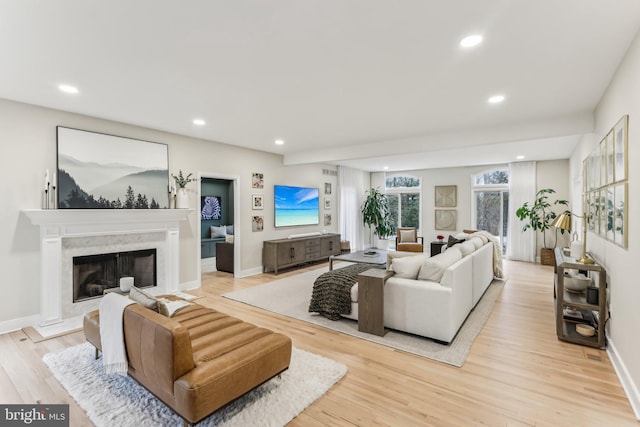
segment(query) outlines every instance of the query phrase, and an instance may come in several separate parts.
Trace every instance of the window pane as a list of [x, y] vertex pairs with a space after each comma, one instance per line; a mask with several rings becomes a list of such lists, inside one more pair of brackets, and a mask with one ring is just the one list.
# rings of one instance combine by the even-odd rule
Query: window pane
[[394, 177], [386, 177], [386, 188], [401, 188], [420, 187], [420, 180], [417, 178], [406, 176], [398, 176]]
[[475, 193], [476, 195], [476, 226], [478, 230], [485, 230], [495, 236], [500, 236], [501, 216], [501, 199], [499, 191], [479, 191]]
[[487, 185], [504, 184], [508, 184], [509, 180], [509, 175], [508, 170], [495, 170], [479, 175], [475, 176], [475, 185]]
[[393, 229], [393, 236], [395, 236], [396, 230], [398, 226], [398, 214], [399, 198], [397, 194], [386, 194], [385, 196], [388, 202], [390, 213], [391, 224]]
[[419, 228], [420, 197], [419, 193], [401, 193], [401, 219], [402, 227], [414, 227]]

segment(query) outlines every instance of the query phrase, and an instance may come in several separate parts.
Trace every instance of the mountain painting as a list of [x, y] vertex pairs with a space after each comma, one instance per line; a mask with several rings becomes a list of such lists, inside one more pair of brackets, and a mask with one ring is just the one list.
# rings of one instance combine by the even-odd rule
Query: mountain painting
[[58, 209], [160, 209], [168, 208], [169, 201], [168, 188], [169, 179], [168, 166], [168, 145], [57, 126], [58, 173], [57, 185], [58, 195]]

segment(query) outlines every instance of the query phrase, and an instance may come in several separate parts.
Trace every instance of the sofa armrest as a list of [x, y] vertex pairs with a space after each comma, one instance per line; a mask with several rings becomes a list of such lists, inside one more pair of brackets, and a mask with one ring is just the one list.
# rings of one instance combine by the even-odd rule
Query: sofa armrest
[[191, 344], [191, 340], [188, 330], [175, 320], [164, 316], [156, 312], [137, 304], [128, 306], [124, 314], [124, 331], [127, 354], [130, 369], [135, 371], [136, 376], [140, 375], [155, 383], [164, 391], [173, 395], [174, 381], [193, 369], [195, 365]]

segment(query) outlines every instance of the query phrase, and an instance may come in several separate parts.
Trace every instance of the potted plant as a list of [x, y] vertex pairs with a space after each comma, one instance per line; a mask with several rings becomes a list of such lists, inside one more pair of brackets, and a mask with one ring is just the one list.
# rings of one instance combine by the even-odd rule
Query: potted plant
[[[523, 228], [523, 232], [529, 229], [536, 231], [541, 231], [543, 234], [543, 246], [540, 253], [541, 264], [546, 265], [555, 265], [555, 259], [553, 249], [557, 244], [557, 228], [555, 235], [555, 240], [553, 248], [548, 248], [546, 244], [546, 230], [550, 228], [551, 224], [557, 215], [552, 209], [553, 206], [558, 205], [568, 206], [568, 201], [560, 199], [552, 202], [548, 197], [556, 191], [548, 187], [547, 189], [541, 189], [537, 192], [535, 200], [531, 206], [526, 202], [516, 211], [516, 215], [520, 220], [525, 222]], [[561, 233], [564, 234], [564, 230], [560, 229]]]
[[180, 209], [184, 209], [189, 207], [189, 200], [188, 195], [185, 188], [188, 183], [196, 180], [195, 178], [191, 178], [192, 173], [190, 173], [185, 177], [180, 169], [178, 176], [171, 174], [174, 179], [178, 189], [176, 193], [176, 208]]
[[377, 235], [379, 242], [384, 240], [389, 236], [393, 234], [393, 227], [390, 219], [388, 202], [384, 194], [377, 189], [372, 188], [367, 191], [368, 194], [361, 208], [364, 224], [370, 227], [375, 235]]

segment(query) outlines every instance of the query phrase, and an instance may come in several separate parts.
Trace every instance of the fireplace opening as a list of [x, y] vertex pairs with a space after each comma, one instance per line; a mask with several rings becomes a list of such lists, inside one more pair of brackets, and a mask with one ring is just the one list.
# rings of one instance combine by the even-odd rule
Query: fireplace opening
[[75, 303], [83, 300], [101, 297], [107, 289], [119, 288], [121, 277], [133, 277], [135, 286], [141, 288], [157, 286], [156, 257], [156, 249], [141, 250], [73, 257], [73, 302]]

